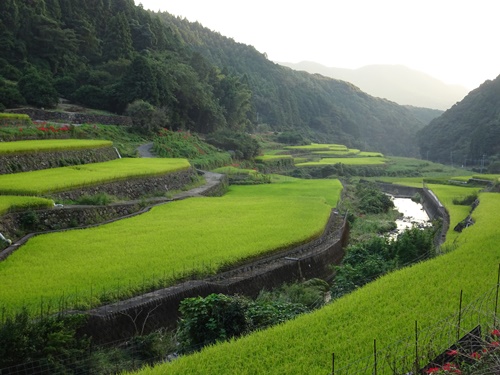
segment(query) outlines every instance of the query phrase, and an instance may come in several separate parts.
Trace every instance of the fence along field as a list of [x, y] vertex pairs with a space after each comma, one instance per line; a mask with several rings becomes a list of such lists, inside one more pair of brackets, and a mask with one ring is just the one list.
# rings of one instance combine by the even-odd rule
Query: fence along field
[[[463, 291], [464, 306], [490, 291], [496, 282], [500, 253], [498, 247], [500, 236], [497, 225], [497, 219], [500, 208], [500, 194], [483, 193], [478, 196], [481, 202], [473, 214], [476, 224], [461, 232], [458, 246], [455, 250], [433, 259], [387, 275], [330, 304], [316, 312], [302, 316], [293, 321], [242, 338], [203, 349], [200, 353], [180, 358], [170, 363], [138, 371], [139, 375], [162, 374], [283, 374], [331, 374], [332, 353], [336, 354], [336, 369], [340, 369], [360, 359], [373, 356], [373, 341], [377, 338], [377, 346], [384, 347], [403, 338], [413, 337], [416, 320], [422, 329], [438, 324], [442, 319], [457, 313], [460, 291]], [[354, 370], [349, 374], [372, 374], [373, 367], [369, 366], [362, 370]], [[463, 322], [463, 330], [472, 329], [478, 322]], [[436, 342], [444, 351], [452, 342]], [[398, 353], [394, 352], [394, 358], [398, 358]], [[436, 191], [440, 198], [442, 193]]]
[[171, 159], [165, 158], [157, 159], [123, 158], [105, 162], [40, 170], [6, 175], [0, 175], [0, 194], [23, 195], [41, 195], [64, 191], [73, 189], [131, 178], [156, 176], [189, 169], [191, 164], [185, 159]]
[[166, 286], [187, 275], [197, 273], [214, 273], [223, 266], [291, 245], [309, 241], [322, 233], [332, 209], [338, 201], [342, 187], [338, 180], [298, 180], [290, 178], [284, 182], [264, 185], [231, 187], [229, 194], [219, 198], [193, 198], [154, 207], [150, 212], [131, 218], [93, 228], [47, 234], [34, 237], [0, 264], [0, 300], [7, 313], [16, 311], [26, 305], [32, 312], [50, 304], [56, 309], [60, 303], [85, 308], [95, 306], [104, 300], [124, 298], [148, 288]]

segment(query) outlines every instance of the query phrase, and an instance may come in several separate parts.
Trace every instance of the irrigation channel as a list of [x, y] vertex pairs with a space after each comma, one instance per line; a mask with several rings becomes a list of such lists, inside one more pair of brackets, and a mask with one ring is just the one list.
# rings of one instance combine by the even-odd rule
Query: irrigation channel
[[393, 237], [395, 237], [399, 234], [408, 229], [410, 229], [415, 225], [421, 228], [431, 226], [432, 224], [429, 217], [422, 204], [415, 202], [409, 198], [395, 197], [391, 195], [391, 199], [395, 205], [395, 209], [400, 212], [403, 216], [396, 220], [397, 228], [393, 234]]

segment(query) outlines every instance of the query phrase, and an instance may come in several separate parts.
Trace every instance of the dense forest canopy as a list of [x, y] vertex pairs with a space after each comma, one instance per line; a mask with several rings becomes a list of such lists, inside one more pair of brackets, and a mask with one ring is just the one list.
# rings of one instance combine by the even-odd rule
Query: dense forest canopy
[[294, 130], [313, 141], [325, 141], [343, 143], [349, 146], [398, 155], [415, 155], [419, 152], [414, 141], [415, 132], [426, 124], [407, 108], [386, 100], [371, 97], [349, 83], [303, 72], [297, 72], [273, 63], [254, 48], [234, 41], [202, 26], [166, 13], [153, 13], [135, 5], [133, 0], [90, 0], [86, 1], [64, 0], [1, 0], [0, 8], [0, 109], [27, 104], [47, 108], [55, 107], [60, 96], [75, 103], [120, 114], [136, 101], [144, 102], [162, 111], [163, 127], [209, 133], [219, 130], [250, 131], [260, 130], [281, 131]]
[[420, 153], [423, 158], [443, 163], [468, 166], [475, 166], [485, 170], [486, 165], [490, 167], [490, 172], [498, 173], [500, 169], [500, 76], [492, 81], [488, 80], [478, 88], [472, 91], [462, 100], [433, 121], [419, 132]]

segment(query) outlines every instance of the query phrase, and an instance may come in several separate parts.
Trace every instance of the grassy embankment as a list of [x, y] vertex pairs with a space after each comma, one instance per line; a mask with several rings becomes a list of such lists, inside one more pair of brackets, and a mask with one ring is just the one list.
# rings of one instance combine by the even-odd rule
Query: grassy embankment
[[[372, 374], [373, 340], [377, 338], [377, 347], [381, 348], [403, 339], [409, 339], [392, 348], [389, 353], [392, 358], [400, 358], [405, 350], [410, 359], [414, 350], [414, 328], [416, 320], [422, 331], [437, 326], [445, 318], [457, 313], [459, 294], [463, 290], [464, 306], [488, 292], [495, 285], [500, 255], [498, 248], [500, 236], [496, 223], [497, 214], [500, 209], [500, 194], [480, 193], [481, 203], [473, 215], [476, 224], [466, 229], [456, 238], [451, 237], [455, 250], [433, 259], [387, 275], [334, 302], [320, 310], [279, 326], [240, 339], [206, 348], [199, 353], [181, 358], [171, 363], [140, 371], [140, 375], [159, 374], [260, 374], [327, 374], [331, 372], [331, 352], [336, 354], [336, 370], [363, 359], [359, 367], [351, 369], [351, 373]], [[450, 210], [452, 222], [461, 221], [463, 212], [450, 209], [449, 199], [457, 195], [461, 196], [470, 194], [469, 188], [444, 186], [432, 186], [436, 194]], [[454, 342], [454, 333], [451, 338], [426, 336], [421, 338], [420, 347], [425, 347], [431, 340], [441, 351]], [[467, 321], [462, 321], [462, 332], [473, 328], [479, 321]], [[383, 363], [385, 358], [380, 358], [379, 373], [392, 373]], [[484, 318], [491, 324], [491, 316], [486, 314]], [[450, 330], [446, 322], [441, 330]], [[493, 305], [483, 307], [493, 309]]]
[[0, 300], [7, 311], [16, 311], [24, 305], [33, 311], [40, 308], [41, 303], [55, 307], [63, 301], [66, 306], [76, 305], [85, 309], [104, 301], [124, 298], [151, 288], [169, 285], [187, 275], [213, 274], [222, 267], [261, 255], [290, 245], [303, 243], [321, 235], [331, 210], [336, 204], [340, 196], [341, 184], [336, 180], [299, 180], [288, 178], [278, 183], [253, 186], [234, 186], [225, 196], [218, 198], [193, 198], [155, 207], [149, 212], [142, 215], [97, 227], [42, 235], [32, 238], [5, 261], [0, 263]]

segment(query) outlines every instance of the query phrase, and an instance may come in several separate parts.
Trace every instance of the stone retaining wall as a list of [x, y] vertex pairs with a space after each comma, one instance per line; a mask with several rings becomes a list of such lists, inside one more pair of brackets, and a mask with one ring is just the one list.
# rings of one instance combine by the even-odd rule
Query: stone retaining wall
[[343, 247], [347, 242], [349, 230], [347, 221], [333, 212], [324, 234], [313, 242], [280, 252], [271, 256], [255, 261], [205, 280], [196, 280], [190, 281], [114, 304], [101, 307], [88, 312], [88, 319], [87, 324], [80, 333], [92, 336], [95, 343], [102, 343], [129, 338], [135, 334], [146, 334], [162, 327], [174, 328], [179, 318], [178, 308], [181, 301], [186, 298], [201, 296], [205, 297], [212, 293], [236, 294], [256, 296], [261, 289], [277, 287], [285, 283], [316, 277], [327, 279], [332, 276], [331, 264], [339, 264], [344, 255]]
[[110, 125], [131, 126], [132, 124], [130, 117], [124, 116], [99, 115], [68, 112], [62, 112], [48, 111], [40, 109], [28, 108], [21, 108], [17, 109], [10, 109], [5, 112], [24, 114], [28, 115], [32, 120], [60, 122], [70, 124], [99, 124]]
[[123, 200], [130, 200], [138, 199], [145, 196], [163, 196], [169, 191], [182, 189], [183, 187], [192, 183], [196, 178], [196, 171], [192, 168], [159, 176], [121, 180], [114, 182], [85, 187], [69, 191], [51, 194], [48, 196], [56, 200], [76, 200], [84, 195], [94, 195], [100, 193], [106, 193]]
[[71, 165], [85, 164], [109, 161], [118, 158], [118, 152], [111, 146], [98, 148], [71, 150], [43, 152], [0, 155], [0, 174], [6, 174], [46, 169]]

